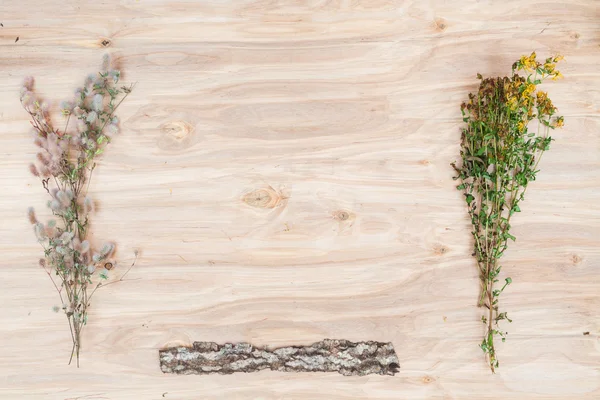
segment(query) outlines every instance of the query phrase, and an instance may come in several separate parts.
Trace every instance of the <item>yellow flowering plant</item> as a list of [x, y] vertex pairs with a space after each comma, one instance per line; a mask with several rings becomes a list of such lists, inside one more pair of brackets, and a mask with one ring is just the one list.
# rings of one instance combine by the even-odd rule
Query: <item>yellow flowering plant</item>
[[[466, 124], [461, 136], [461, 164], [451, 163], [461, 183], [456, 187], [463, 192], [473, 229], [474, 251], [480, 274], [481, 287], [478, 306], [485, 309], [481, 319], [485, 327], [485, 334], [480, 346], [486, 355], [492, 372], [499, 366], [494, 339], [500, 337], [504, 342], [507, 332], [499, 329], [499, 322], [503, 320], [511, 322], [506, 312], [499, 312], [499, 296], [512, 281], [508, 276], [499, 288], [501, 267], [499, 260], [507, 249], [508, 240], [516, 240], [510, 232], [512, 215], [521, 211], [520, 204], [523, 200], [529, 183], [536, 179], [538, 165], [543, 152], [549, 149], [552, 139], [549, 135], [550, 130], [563, 126], [564, 118], [556, 115], [557, 110], [545, 92], [536, 89], [546, 79], [556, 80], [562, 77], [555, 64], [562, 60], [562, 56], [549, 57], [542, 63], [537, 60], [535, 51], [529, 56], [524, 56], [514, 63], [510, 77], [483, 78], [479, 73], [480, 86], [478, 92], [469, 94], [469, 100], [461, 105], [463, 120]], [[519, 70], [523, 72], [524, 76], [518, 75]]]

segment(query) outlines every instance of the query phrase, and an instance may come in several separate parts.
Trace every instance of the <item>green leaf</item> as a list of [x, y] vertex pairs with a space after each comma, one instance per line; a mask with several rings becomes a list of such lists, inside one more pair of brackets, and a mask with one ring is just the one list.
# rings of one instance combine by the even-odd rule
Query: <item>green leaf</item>
[[474, 198], [472, 195], [468, 194], [466, 196], [466, 201], [468, 205], [469, 205], [473, 202]]
[[509, 277], [505, 279], [507, 285], [511, 284], [512, 283], [512, 279]]
[[457, 186], [457, 190], [464, 190], [465, 188], [465, 184], [462, 184]]
[[516, 237], [512, 235], [507, 232], [505, 233], [505, 237], [511, 239], [511, 240], [516, 241]]

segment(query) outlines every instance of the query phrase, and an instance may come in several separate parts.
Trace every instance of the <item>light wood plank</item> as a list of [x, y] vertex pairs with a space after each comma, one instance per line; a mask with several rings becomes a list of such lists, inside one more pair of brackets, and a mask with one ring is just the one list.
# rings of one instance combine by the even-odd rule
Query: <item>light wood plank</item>
[[[0, 397], [8, 399], [211, 399], [600, 399], [600, 54], [600, 8], [595, 0], [421, 1], [349, 0], [270, 1], [264, 0], [68, 2], [30, 1], [0, 3], [0, 172], [2, 195], [0, 211], [0, 340]], [[94, 238], [116, 240], [122, 267], [131, 261], [135, 247], [141, 249], [139, 264], [129, 273], [132, 280], [97, 292], [84, 340], [81, 369], [66, 366], [70, 338], [64, 317], [50, 311], [58, 302], [52, 286], [36, 265], [39, 250], [24, 216], [27, 205], [43, 210], [43, 191], [26, 170], [35, 150], [27, 135], [28, 121], [17, 100], [21, 78], [34, 74], [39, 92], [57, 101], [69, 96], [87, 73], [95, 71], [105, 50], [113, 54], [122, 66], [125, 80], [138, 84], [120, 110], [123, 132], [110, 146], [95, 174], [90, 191], [102, 204], [94, 222]], [[504, 308], [513, 315], [507, 342], [499, 347], [501, 369], [492, 377], [477, 346], [483, 331], [475, 305], [478, 288], [467, 217], [448, 164], [457, 158], [460, 131], [459, 104], [476, 86], [475, 74], [505, 74], [516, 57], [534, 50], [543, 56], [560, 51], [567, 59], [561, 70], [567, 78], [546, 87], [567, 122], [541, 163], [541, 171], [514, 225], [517, 238], [503, 262], [514, 283], [503, 295]], [[250, 341], [258, 345], [308, 344], [326, 337], [394, 342], [402, 366], [396, 377], [344, 377], [337, 374], [286, 374], [269, 372], [230, 376], [165, 376], [159, 370], [157, 348], [195, 341]]]

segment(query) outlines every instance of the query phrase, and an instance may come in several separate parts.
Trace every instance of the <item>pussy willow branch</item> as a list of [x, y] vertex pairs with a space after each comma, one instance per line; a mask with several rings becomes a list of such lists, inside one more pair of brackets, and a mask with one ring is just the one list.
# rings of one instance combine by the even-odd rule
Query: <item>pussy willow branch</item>
[[[21, 102], [31, 118], [31, 124], [34, 129], [34, 142], [40, 149], [37, 155], [37, 164], [30, 164], [31, 173], [40, 178], [44, 189], [51, 198], [48, 203], [53, 215], [60, 222], [50, 221], [47, 225], [38, 222], [32, 208], [28, 213], [29, 219], [44, 250], [44, 259], [40, 261], [58, 293], [69, 324], [73, 345], [69, 363], [76, 357], [78, 366], [81, 343], [81, 333], [87, 322], [89, 302], [88, 286], [93, 284], [92, 275], [98, 266], [106, 268], [99, 275], [99, 279], [108, 279], [106, 272], [112, 269], [112, 263], [105, 262], [113, 253], [115, 245], [107, 242], [98, 252], [93, 252], [87, 237], [89, 226], [89, 216], [93, 209], [93, 201], [87, 197], [93, 170], [96, 166], [95, 159], [102, 153], [114, 134], [118, 132], [118, 120], [114, 115], [134, 87], [117, 87], [121, 72], [110, 68], [110, 61], [107, 57], [101, 73], [87, 77], [84, 85], [76, 91], [75, 101], [61, 107], [66, 119], [64, 131], [54, 130], [47, 105], [39, 100], [33, 89], [33, 78], [26, 78], [21, 91]], [[122, 281], [138, 259], [136, 250], [136, 257], [131, 267], [117, 280], [103, 286]], [[68, 128], [74, 117], [78, 122], [74, 131]], [[59, 286], [53, 277], [53, 271], [62, 282]], [[93, 290], [92, 295], [102, 284], [101, 280]], [[50, 188], [51, 180], [55, 186]]]

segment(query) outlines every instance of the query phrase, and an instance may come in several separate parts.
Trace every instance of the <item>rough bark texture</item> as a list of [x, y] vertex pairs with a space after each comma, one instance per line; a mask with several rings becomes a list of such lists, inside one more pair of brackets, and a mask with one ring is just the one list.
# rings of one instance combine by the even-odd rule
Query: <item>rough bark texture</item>
[[165, 373], [188, 374], [230, 374], [236, 372], [253, 372], [265, 369], [289, 372], [330, 372], [335, 371], [347, 376], [375, 374], [384, 375], [394, 375], [399, 369], [399, 362], [392, 344], [372, 341], [355, 343], [350, 341], [326, 339], [308, 346], [293, 346], [269, 350], [255, 347], [248, 343], [226, 344], [222, 345], [212, 342], [194, 342], [193, 347], [174, 347], [160, 350], [159, 354], [161, 370]]

